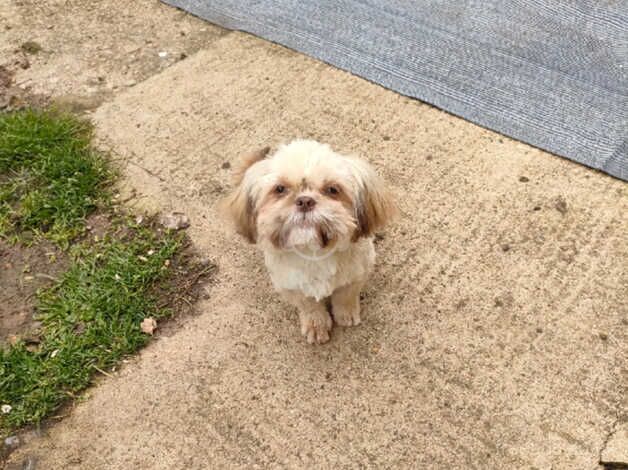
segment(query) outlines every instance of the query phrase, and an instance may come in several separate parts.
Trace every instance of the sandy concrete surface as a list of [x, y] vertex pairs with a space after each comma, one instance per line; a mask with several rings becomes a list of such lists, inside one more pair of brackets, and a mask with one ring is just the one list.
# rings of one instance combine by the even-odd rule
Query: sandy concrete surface
[[[230, 33], [204, 50], [117, 96], [94, 113], [100, 140], [124, 161], [124, 194], [138, 210], [180, 210], [191, 217], [190, 237], [220, 268], [208, 297], [197, 305], [199, 314], [170, 336], [157, 339], [111, 378], [103, 379], [67, 417], [10, 456], [9, 469], [33, 461], [41, 469], [308, 468], [595, 468], [613, 431], [626, 419], [627, 391], [628, 187], [622, 182], [496, 134], [301, 55], [241, 33]], [[228, 163], [250, 149], [283, 142], [295, 137], [312, 137], [329, 143], [341, 151], [363, 155], [393, 184], [403, 216], [378, 242], [378, 264], [363, 298], [363, 325], [349, 329], [336, 328], [328, 345], [308, 346], [299, 334], [296, 313], [274, 294], [255, 248], [234, 237], [217, 217], [215, 204], [228, 188]]]
[[[14, 73], [13, 86], [9, 93], [20, 98], [38, 96], [38, 102], [54, 101], [77, 111], [91, 110], [123, 89], [131, 87], [208, 45], [227, 31], [154, 0], [0, 0], [0, 65]], [[0, 109], [4, 102], [0, 95]]]

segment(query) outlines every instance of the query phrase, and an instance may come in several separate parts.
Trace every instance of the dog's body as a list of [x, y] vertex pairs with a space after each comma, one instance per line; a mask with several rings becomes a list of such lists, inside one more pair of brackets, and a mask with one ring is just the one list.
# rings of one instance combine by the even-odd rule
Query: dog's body
[[274, 155], [267, 157], [269, 148], [248, 156], [236, 173], [237, 188], [226, 200], [226, 205], [239, 233], [253, 243], [257, 243], [264, 253], [266, 265], [275, 288], [291, 303], [299, 308], [302, 331], [309, 343], [327, 342], [333, 321], [326, 307], [326, 300], [330, 298], [333, 317], [336, 323], [344, 326], [357, 325], [360, 321], [359, 293], [374, 264], [375, 254], [372, 236], [395, 214], [395, 207], [390, 195], [369, 165], [356, 158], [339, 155], [325, 145], [312, 141], [298, 140], [279, 148]]

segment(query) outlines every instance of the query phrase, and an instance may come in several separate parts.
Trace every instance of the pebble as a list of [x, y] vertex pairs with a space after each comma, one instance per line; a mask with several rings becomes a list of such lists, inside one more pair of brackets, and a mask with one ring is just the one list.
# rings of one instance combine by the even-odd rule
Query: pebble
[[5, 437], [4, 443], [5, 447], [13, 449], [14, 448], [18, 447], [20, 443], [20, 440], [18, 436], [10, 436], [6, 438]]
[[160, 218], [160, 223], [164, 228], [173, 230], [177, 230], [184, 229], [190, 226], [190, 221], [188, 217], [184, 214], [179, 212], [173, 212], [171, 213], [162, 215]]

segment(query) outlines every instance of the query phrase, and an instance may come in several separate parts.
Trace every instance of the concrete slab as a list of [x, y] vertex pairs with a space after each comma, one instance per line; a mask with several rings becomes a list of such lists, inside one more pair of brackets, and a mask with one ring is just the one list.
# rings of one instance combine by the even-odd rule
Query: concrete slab
[[[14, 74], [12, 95], [18, 93], [39, 96], [43, 102], [50, 100], [74, 110], [91, 110], [121, 91], [142, 81], [203, 48], [229, 31], [208, 23], [156, 0], [32, 0], [4, 1], [0, 2], [0, 64]], [[26, 53], [21, 46], [32, 41], [42, 49], [35, 53]]]
[[[628, 188], [624, 183], [483, 129], [281, 47], [234, 32], [204, 50], [130, 90], [96, 111], [98, 135], [124, 160], [125, 196], [135, 190], [137, 208], [183, 211], [192, 219], [190, 234], [201, 250], [218, 263], [220, 271], [195, 317], [170, 337], [160, 337], [113, 377], [103, 382], [43, 439], [29, 443], [11, 456], [11, 466], [30, 458], [46, 469], [97, 468], [136, 469], [289, 467], [294, 468], [595, 468], [618, 414], [626, 409], [627, 384]], [[299, 137], [312, 137], [368, 158], [394, 186], [403, 215], [378, 244], [378, 265], [365, 294], [363, 324], [353, 329], [335, 329], [330, 344], [309, 347], [300, 336], [295, 312], [274, 295], [255, 248], [234, 237], [217, 218], [215, 204], [228, 187], [228, 170], [222, 167], [250, 149]]]

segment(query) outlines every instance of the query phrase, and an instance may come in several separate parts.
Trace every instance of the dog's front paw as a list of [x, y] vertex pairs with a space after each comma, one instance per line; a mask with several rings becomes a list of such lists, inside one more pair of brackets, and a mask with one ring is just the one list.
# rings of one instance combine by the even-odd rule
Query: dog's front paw
[[330, 333], [332, 326], [332, 321], [330, 316], [328, 313], [322, 314], [307, 314], [303, 313], [300, 315], [301, 327], [301, 331], [306, 340], [310, 344], [320, 344], [328, 342], [330, 338]]
[[358, 301], [354, 303], [350, 304], [333, 305], [333, 309], [332, 312], [335, 323], [341, 326], [355, 326], [359, 325], [361, 321], [360, 314], [360, 305]]

